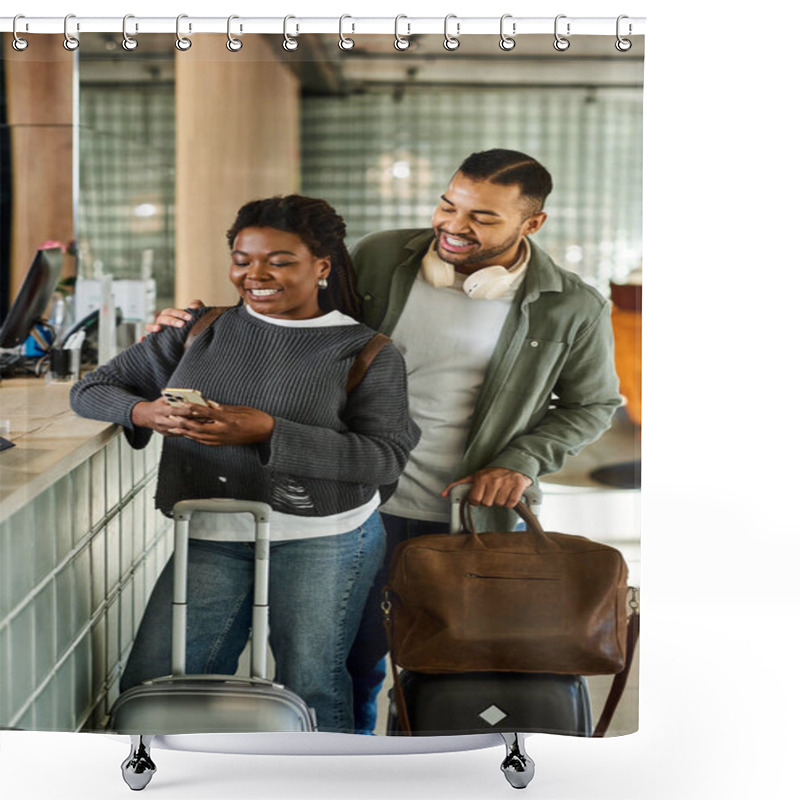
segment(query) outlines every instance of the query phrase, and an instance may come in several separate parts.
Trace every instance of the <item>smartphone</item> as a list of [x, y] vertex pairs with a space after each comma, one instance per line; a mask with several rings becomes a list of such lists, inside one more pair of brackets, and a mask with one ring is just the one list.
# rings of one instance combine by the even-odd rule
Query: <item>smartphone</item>
[[162, 395], [169, 405], [176, 407], [191, 403], [207, 407], [209, 405], [199, 390], [176, 388], [167, 388], [162, 391]]

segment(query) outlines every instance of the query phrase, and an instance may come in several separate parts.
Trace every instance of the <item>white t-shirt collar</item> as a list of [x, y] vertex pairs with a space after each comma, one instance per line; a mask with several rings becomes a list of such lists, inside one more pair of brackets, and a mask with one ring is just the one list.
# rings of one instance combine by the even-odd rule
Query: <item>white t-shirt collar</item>
[[336, 310], [327, 313], [321, 316], [308, 319], [298, 319], [300, 320], [278, 318], [260, 314], [252, 309], [246, 302], [245, 305], [247, 312], [256, 318], [265, 322], [285, 327], [304, 328], [329, 327], [348, 325], [355, 325], [359, 324], [357, 320]]

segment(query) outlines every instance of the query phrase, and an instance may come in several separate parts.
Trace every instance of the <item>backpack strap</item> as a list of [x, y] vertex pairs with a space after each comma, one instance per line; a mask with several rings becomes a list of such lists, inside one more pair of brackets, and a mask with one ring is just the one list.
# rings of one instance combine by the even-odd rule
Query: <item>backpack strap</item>
[[224, 312], [234, 306], [226, 307], [211, 307], [193, 324], [187, 337], [184, 344], [184, 351], [188, 350], [189, 348], [202, 332], [207, 328]]
[[391, 339], [383, 334], [377, 333], [367, 343], [357, 357], [350, 370], [346, 384], [346, 392], [349, 394], [356, 389], [363, 379], [369, 367], [379, 353], [385, 346], [391, 342]]

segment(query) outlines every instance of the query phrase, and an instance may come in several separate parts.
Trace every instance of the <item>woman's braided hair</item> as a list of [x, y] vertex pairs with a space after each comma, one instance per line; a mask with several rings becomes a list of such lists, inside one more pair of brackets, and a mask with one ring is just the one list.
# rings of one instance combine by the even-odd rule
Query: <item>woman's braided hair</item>
[[287, 195], [251, 201], [240, 208], [234, 223], [227, 232], [228, 245], [232, 249], [235, 238], [245, 227], [272, 228], [297, 235], [316, 258], [331, 257], [331, 267], [328, 289], [319, 292], [319, 306], [323, 312], [338, 310], [361, 321], [361, 304], [355, 289], [355, 276], [351, 260], [345, 244], [346, 225], [342, 217], [324, 200], [297, 195]]

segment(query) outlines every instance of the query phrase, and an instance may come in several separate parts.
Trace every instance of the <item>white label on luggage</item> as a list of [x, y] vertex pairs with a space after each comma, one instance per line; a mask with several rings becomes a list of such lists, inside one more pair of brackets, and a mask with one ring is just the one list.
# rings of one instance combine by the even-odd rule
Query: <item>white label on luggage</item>
[[503, 711], [495, 705], [491, 705], [478, 715], [491, 726], [497, 725], [502, 720], [508, 716], [506, 712]]

